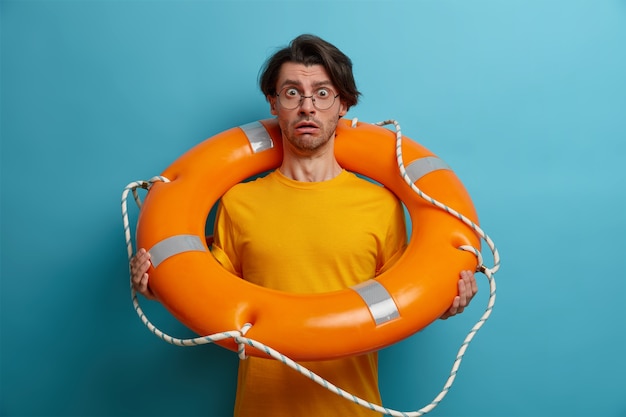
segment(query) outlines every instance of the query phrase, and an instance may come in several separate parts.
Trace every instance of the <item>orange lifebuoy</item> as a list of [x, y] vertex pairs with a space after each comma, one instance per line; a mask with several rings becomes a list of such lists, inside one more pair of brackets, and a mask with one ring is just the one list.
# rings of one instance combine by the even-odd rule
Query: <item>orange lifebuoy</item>
[[[354, 128], [349, 120], [341, 119], [336, 131], [335, 154], [340, 166], [375, 180], [391, 190], [404, 202], [411, 219], [411, 238], [403, 255], [391, 268], [377, 277], [351, 288], [322, 294], [292, 294], [261, 287], [234, 276], [221, 267], [211, 254], [204, 238], [206, 221], [212, 207], [231, 186], [252, 176], [278, 167], [282, 158], [281, 132], [275, 119], [268, 119], [227, 130], [199, 144], [178, 159], [161, 174], [171, 182], [154, 184], [149, 191], [140, 211], [137, 227], [137, 246], [149, 248], [153, 264], [150, 270], [150, 287], [157, 297], [176, 318], [196, 333], [205, 335], [242, 328], [247, 323], [253, 324], [246, 336], [273, 348], [294, 360], [326, 360], [374, 351], [414, 334], [441, 316], [450, 305], [456, 293], [460, 270], [477, 268], [475, 255], [458, 249], [462, 244], [480, 248], [480, 239], [468, 225], [418, 196], [399, 174], [396, 159], [396, 137], [389, 129], [360, 122]], [[469, 195], [456, 175], [431, 152], [408, 138], [402, 138], [404, 164], [411, 179], [425, 193], [477, 223], [477, 216]], [[237, 350], [237, 345], [232, 339], [218, 342], [231, 350]], [[267, 355], [247, 345], [245, 354], [257, 356]]]

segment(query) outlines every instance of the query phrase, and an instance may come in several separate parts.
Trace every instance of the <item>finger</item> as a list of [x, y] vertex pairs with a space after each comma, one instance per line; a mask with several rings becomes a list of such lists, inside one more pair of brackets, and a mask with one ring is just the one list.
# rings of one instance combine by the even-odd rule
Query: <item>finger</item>
[[134, 275], [133, 274], [133, 279], [137, 281], [139, 281], [143, 280], [143, 277], [148, 275], [147, 273], [151, 265], [150, 261], [146, 260], [145, 262], [138, 266]]
[[452, 316], [458, 313], [459, 312], [460, 302], [460, 296], [455, 296], [455, 297], [449, 311], [450, 316]]
[[130, 261], [130, 266], [131, 274], [133, 275], [135, 274], [141, 261], [139, 260], [138, 255], [135, 255]]
[[478, 290], [478, 287], [476, 279], [475, 274], [470, 272], [471, 276], [470, 280], [472, 292], [472, 297], [477, 294]]
[[147, 257], [149, 257], [149, 252], [147, 252], [144, 248], [140, 248], [133, 257], [133, 260], [142, 260]]
[[136, 261], [137, 265], [141, 265], [142, 264], [150, 259], [150, 253], [145, 250], [146, 249], [141, 248], [137, 253], [134, 259]]
[[140, 249], [137, 253], [131, 260], [130, 264], [131, 274], [134, 280], [136, 280], [142, 275], [147, 272], [150, 266], [150, 254], [143, 249]]
[[134, 281], [135, 281], [140, 274], [141, 265], [141, 261], [135, 258], [133, 258], [130, 263], [131, 275]]
[[462, 308], [466, 306], [467, 304], [467, 289], [468, 285], [466, 285], [465, 279], [461, 278], [458, 282], [459, 303], [459, 307]]
[[471, 281], [472, 273], [468, 270], [462, 270], [460, 274], [462, 280], [464, 280], [468, 285]]
[[476, 293], [478, 289], [476, 283], [474, 275], [471, 271], [467, 270], [461, 271], [461, 277], [465, 284], [466, 301], [469, 302], [473, 297]]
[[146, 291], [148, 287], [148, 283], [149, 277], [147, 273], [145, 273], [140, 277], [139, 284], [139, 290], [140, 288], [141, 292], [145, 292]]
[[155, 295], [153, 293], [149, 287], [148, 283], [149, 281], [149, 276], [146, 272], [141, 278], [140, 287], [138, 291], [139, 292], [145, 297], [149, 299], [156, 299]]
[[143, 274], [137, 275], [133, 277], [133, 286], [137, 292], [143, 292], [147, 287], [148, 279], [148, 275], [149, 274], [145, 273]]

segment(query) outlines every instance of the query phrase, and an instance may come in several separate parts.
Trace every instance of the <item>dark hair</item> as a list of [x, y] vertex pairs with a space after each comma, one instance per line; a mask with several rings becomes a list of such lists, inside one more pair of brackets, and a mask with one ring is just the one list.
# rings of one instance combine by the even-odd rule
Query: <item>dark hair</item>
[[287, 62], [299, 63], [307, 66], [322, 65], [329, 75], [331, 81], [337, 89], [342, 100], [346, 103], [348, 108], [357, 104], [360, 93], [357, 89], [352, 70], [352, 60], [333, 45], [315, 35], [303, 34], [292, 40], [288, 46], [279, 50], [266, 61], [261, 69], [259, 80], [260, 89], [266, 97], [276, 95], [276, 85], [282, 65]]

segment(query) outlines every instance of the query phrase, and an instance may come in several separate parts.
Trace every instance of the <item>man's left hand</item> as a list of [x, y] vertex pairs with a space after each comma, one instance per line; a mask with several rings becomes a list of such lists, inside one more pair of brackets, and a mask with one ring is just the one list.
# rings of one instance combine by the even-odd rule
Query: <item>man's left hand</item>
[[460, 278], [458, 282], [458, 295], [455, 297], [451, 306], [440, 318], [444, 320], [455, 315], [462, 313], [467, 306], [478, 291], [476, 280], [473, 271], [465, 270], [460, 273]]

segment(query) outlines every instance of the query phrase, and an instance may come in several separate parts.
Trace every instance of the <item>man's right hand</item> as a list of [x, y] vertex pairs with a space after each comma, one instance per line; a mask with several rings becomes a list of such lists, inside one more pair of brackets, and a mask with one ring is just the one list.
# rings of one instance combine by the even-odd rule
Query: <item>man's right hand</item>
[[150, 255], [144, 248], [140, 248], [130, 261], [131, 281], [134, 289], [145, 297], [152, 300], [156, 299], [155, 295], [153, 294], [148, 285], [149, 277], [147, 272], [150, 266]]

